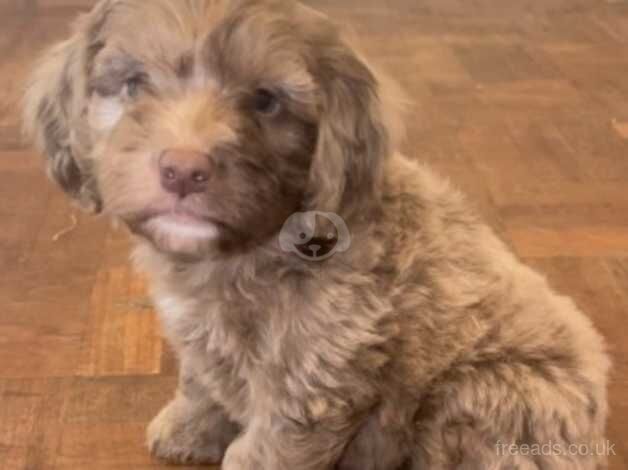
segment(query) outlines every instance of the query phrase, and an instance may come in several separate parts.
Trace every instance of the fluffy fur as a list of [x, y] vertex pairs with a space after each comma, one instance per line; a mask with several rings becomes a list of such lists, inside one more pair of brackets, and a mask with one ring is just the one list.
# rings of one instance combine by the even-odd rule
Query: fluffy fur
[[[25, 97], [25, 125], [48, 160], [50, 175], [84, 207], [124, 221], [136, 236], [135, 263], [151, 277], [153, 294], [167, 336], [180, 358], [180, 387], [174, 400], [155, 418], [148, 431], [148, 447], [157, 456], [177, 462], [222, 462], [225, 470], [454, 470], [499, 470], [514, 469], [591, 470], [603, 467], [604, 457], [566, 452], [570, 444], [602, 444], [607, 411], [606, 380], [609, 364], [601, 337], [571, 301], [554, 293], [543, 278], [519, 262], [467, 205], [463, 197], [428, 169], [397, 154], [399, 96], [394, 86], [373, 70], [326, 17], [290, 1], [150, 0], [104, 0], [78, 22], [73, 36], [43, 56]], [[293, 213], [310, 211], [339, 214], [351, 233], [351, 245], [318, 263], [311, 262], [279, 246], [281, 227]], [[160, 154], [172, 148], [203, 152], [212, 164], [207, 189], [181, 198], [163, 190], [158, 172]], [[565, 455], [525, 455], [500, 452], [500, 445], [549, 444], [561, 445]]]

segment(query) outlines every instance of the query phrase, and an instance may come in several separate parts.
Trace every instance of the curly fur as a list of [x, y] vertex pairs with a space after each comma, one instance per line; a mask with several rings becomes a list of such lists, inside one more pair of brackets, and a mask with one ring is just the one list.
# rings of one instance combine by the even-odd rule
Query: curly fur
[[[25, 100], [25, 125], [47, 157], [52, 178], [85, 206], [126, 222], [136, 237], [135, 263], [151, 277], [152, 292], [167, 336], [180, 357], [180, 386], [176, 397], [149, 426], [148, 443], [154, 455], [177, 462], [222, 462], [225, 470], [417, 470], [596, 469], [604, 467], [603, 456], [503, 454], [498, 445], [602, 444], [607, 411], [606, 384], [609, 363], [602, 339], [572, 301], [553, 292], [543, 277], [523, 265], [479, 218], [455, 189], [427, 168], [398, 154], [401, 96], [396, 87], [364, 60], [337, 27], [322, 15], [290, 1], [150, 0], [105, 0], [78, 23], [73, 37], [45, 54], [34, 75]], [[280, 227], [295, 212], [311, 210], [340, 214], [351, 232], [351, 247], [317, 264], [280, 249]], [[172, 148], [193, 148], [208, 154], [214, 173], [207, 191], [177, 201], [162, 191], [155, 168], [159, 153]], [[195, 237], [151, 223], [157, 213], [168, 216], [180, 210], [201, 214], [216, 223], [218, 237]], [[283, 107], [277, 116], [258, 116], [249, 104], [252, 92], [262, 86], [276, 91]]]

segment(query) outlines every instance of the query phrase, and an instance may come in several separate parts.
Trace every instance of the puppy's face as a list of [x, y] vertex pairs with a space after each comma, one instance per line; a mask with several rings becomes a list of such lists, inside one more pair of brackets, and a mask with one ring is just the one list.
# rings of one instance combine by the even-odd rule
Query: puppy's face
[[124, 221], [136, 233], [168, 253], [200, 256], [261, 241], [278, 232], [290, 214], [304, 209], [345, 210], [354, 201], [365, 201], [375, 197], [380, 160], [388, 153], [388, 130], [382, 116], [377, 83], [369, 68], [344, 44], [334, 27], [321, 16], [290, 1], [249, 1], [110, 0], [102, 2], [78, 24], [76, 35], [45, 56], [27, 94], [25, 122], [48, 157], [51, 174], [68, 193], [93, 209], [102, 210]]

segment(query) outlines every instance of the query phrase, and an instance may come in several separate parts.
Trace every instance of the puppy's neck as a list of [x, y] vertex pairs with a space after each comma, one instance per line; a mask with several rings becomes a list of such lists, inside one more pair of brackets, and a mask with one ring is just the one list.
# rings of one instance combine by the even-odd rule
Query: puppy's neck
[[294, 252], [288, 252], [281, 248], [277, 235], [249, 250], [239, 250], [225, 253], [218, 252], [198, 257], [187, 257], [175, 256], [158, 251], [148, 241], [138, 239], [132, 255], [132, 259], [137, 270], [147, 274], [152, 283], [158, 288], [174, 286], [185, 294], [194, 295], [198, 290], [206, 291], [214, 289], [228, 290], [234, 286], [252, 284], [263, 284], [272, 289], [280, 283], [296, 279], [304, 279], [320, 280], [334, 273], [349, 271], [370, 272], [380, 263], [385, 249], [377, 234], [378, 221], [363, 217], [355, 219], [350, 225], [351, 244], [346, 251], [339, 252], [328, 258], [320, 260], [310, 260], [300, 257]]

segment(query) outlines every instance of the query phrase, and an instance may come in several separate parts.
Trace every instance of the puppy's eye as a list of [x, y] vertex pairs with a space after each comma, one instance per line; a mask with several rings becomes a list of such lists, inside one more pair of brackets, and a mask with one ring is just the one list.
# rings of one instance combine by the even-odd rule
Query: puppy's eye
[[136, 98], [139, 93], [142, 82], [142, 77], [132, 77], [126, 81], [125, 86], [125, 92], [129, 98]]
[[274, 115], [278, 113], [281, 108], [281, 103], [278, 96], [270, 90], [263, 88], [261, 88], [256, 90], [253, 100], [253, 106], [256, 112], [260, 114], [267, 115]]

